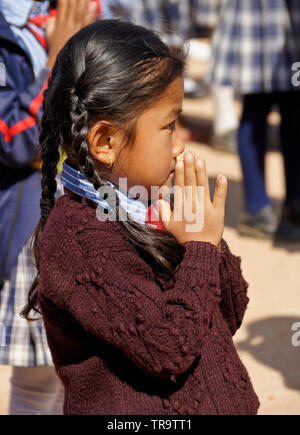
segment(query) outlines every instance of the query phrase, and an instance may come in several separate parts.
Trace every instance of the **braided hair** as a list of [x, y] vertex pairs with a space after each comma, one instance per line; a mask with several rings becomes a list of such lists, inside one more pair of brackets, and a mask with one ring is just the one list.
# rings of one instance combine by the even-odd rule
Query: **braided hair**
[[[33, 236], [33, 248], [37, 269], [39, 271], [39, 241], [48, 216], [55, 203], [56, 181], [56, 170], [59, 159], [59, 146], [63, 147], [73, 168], [79, 169], [98, 191], [103, 193], [124, 229], [129, 241], [137, 250], [139, 254], [154, 270], [156, 282], [163, 288], [168, 288], [175, 283], [175, 272], [182, 260], [184, 253], [184, 248], [169, 231], [150, 229], [132, 220], [121, 206], [117, 195], [110, 195], [106, 181], [101, 175], [90, 153], [87, 138], [90, 129], [98, 119], [109, 121], [125, 133], [123, 149], [134, 144], [137, 120], [142, 113], [155, 102], [166, 88], [183, 73], [186, 55], [184, 47], [174, 53], [160, 38], [157, 34], [141, 26], [118, 20], [102, 20], [83, 28], [68, 41], [59, 54], [49, 81], [48, 90], [44, 92], [43, 114], [39, 139], [43, 163], [42, 170], [41, 218]], [[28, 320], [34, 320], [29, 315], [32, 310], [39, 313], [37, 293], [38, 274], [29, 291], [28, 302], [21, 315]], [[125, 214], [127, 219], [121, 219]]]

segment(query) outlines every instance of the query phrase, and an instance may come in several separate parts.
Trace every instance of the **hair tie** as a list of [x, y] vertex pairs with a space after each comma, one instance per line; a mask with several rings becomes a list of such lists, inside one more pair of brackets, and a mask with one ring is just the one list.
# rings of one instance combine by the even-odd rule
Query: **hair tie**
[[47, 219], [53, 207], [53, 200], [49, 198], [43, 198], [43, 196], [40, 200], [41, 216], [43, 219]]

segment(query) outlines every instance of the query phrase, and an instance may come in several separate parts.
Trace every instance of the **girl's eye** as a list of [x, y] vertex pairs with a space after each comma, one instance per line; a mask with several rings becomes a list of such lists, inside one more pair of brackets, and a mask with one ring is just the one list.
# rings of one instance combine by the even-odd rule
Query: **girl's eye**
[[170, 130], [172, 132], [175, 130], [176, 126], [176, 121], [173, 122], [166, 127], [166, 129]]

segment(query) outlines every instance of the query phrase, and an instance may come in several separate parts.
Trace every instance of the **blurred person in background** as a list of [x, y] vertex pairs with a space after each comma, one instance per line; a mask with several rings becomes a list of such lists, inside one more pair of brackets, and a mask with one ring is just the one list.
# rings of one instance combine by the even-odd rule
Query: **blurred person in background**
[[[232, 86], [227, 84], [223, 85], [212, 83], [211, 90], [214, 106], [215, 116], [214, 121], [212, 143], [213, 148], [221, 151], [234, 153], [238, 152], [237, 139], [237, 135], [239, 124], [238, 117], [235, 108], [235, 91]], [[209, 28], [212, 36], [218, 24], [221, 2], [217, 0], [196, 0], [197, 7], [195, 11], [195, 20], [198, 26], [202, 28]]]
[[[175, 48], [180, 47], [183, 38], [188, 39], [194, 37], [200, 32], [195, 17], [196, 11], [198, 11], [201, 0], [188, 0], [184, 1], [176, 0], [134, 0], [131, 12], [132, 20], [138, 24], [144, 25], [159, 33], [168, 44]], [[202, 85], [197, 81], [185, 74], [184, 78], [185, 92], [185, 96], [191, 98], [200, 98], [207, 95], [207, 88]]]
[[[210, 0], [210, 7], [218, 7], [219, 18], [212, 42], [212, 55], [208, 75], [210, 83], [216, 86], [229, 86], [244, 97], [243, 111], [238, 134], [238, 144], [244, 184], [246, 209], [239, 226], [239, 234], [248, 236], [286, 241], [300, 241], [300, 98], [299, 87], [294, 86], [292, 80], [294, 63], [300, 60], [300, 2], [296, 0], [225, 0], [221, 2], [217, 0]], [[274, 104], [278, 105], [281, 115], [280, 138], [284, 164], [286, 191], [282, 212], [278, 215], [274, 206], [266, 191], [265, 180], [265, 158], [267, 135], [267, 118]]]
[[130, 21], [132, 20], [132, 15], [134, 7], [138, 0], [101, 0], [101, 15], [102, 19], [108, 19], [119, 18], [123, 20]]
[[[134, 0], [132, 3], [131, 14], [132, 20], [137, 23], [156, 31], [163, 36], [167, 43], [176, 47], [180, 42], [184, 38], [210, 37], [217, 25], [219, 12], [219, 6], [218, 2], [209, 0], [189, 0], [185, 1], [175, 0]], [[237, 134], [239, 123], [234, 105], [235, 99], [235, 93], [233, 88], [229, 86], [221, 86], [213, 85], [211, 89], [215, 110], [214, 132], [212, 140], [213, 147], [220, 150], [228, 152], [237, 152]], [[185, 98], [202, 98], [207, 96], [209, 92], [207, 85], [201, 81], [192, 78], [185, 74], [184, 80]], [[201, 55], [201, 45], [191, 44], [191, 55]], [[192, 136], [179, 125], [179, 133], [184, 132], [183, 140], [191, 140]]]
[[183, 37], [185, 38], [189, 37], [193, 30], [194, 23], [192, 14], [193, 2], [190, 0], [185, 1], [175, 0], [134, 0], [134, 5], [132, 9], [132, 18], [136, 23], [152, 29], [160, 34], [165, 41], [173, 47], [180, 46]]
[[[183, 38], [187, 40], [197, 34], [197, 24], [195, 20], [195, 13], [198, 7], [198, 0], [188, 0], [184, 1], [178, 0], [134, 0], [130, 14], [132, 22], [145, 26], [158, 33], [166, 43], [175, 50], [182, 45]], [[190, 77], [185, 72], [184, 77], [184, 87], [185, 97], [190, 98], [202, 98], [208, 95], [208, 90], [206, 85]], [[177, 133], [184, 142], [192, 140], [192, 134], [187, 128], [183, 127], [182, 122], [177, 122]]]
[[79, 0], [75, 3], [69, 0], [58, 0], [58, 2], [25, 0], [0, 0], [0, 63], [5, 66], [5, 77], [4, 86], [0, 86], [0, 260], [0, 323], [4, 326], [6, 334], [5, 345], [0, 347], [0, 364], [13, 366], [11, 381], [11, 392], [9, 408], [9, 414], [62, 414], [63, 390], [62, 385], [55, 372], [42, 321], [28, 322], [20, 317], [20, 312], [27, 301], [27, 295], [35, 274], [35, 268], [30, 259], [30, 241], [32, 233], [40, 217], [41, 175], [38, 151], [38, 138], [37, 126], [41, 118], [41, 107], [43, 96], [43, 91], [47, 86], [48, 78], [60, 48], [78, 30], [94, 21], [100, 12], [100, 4], [93, 0]]

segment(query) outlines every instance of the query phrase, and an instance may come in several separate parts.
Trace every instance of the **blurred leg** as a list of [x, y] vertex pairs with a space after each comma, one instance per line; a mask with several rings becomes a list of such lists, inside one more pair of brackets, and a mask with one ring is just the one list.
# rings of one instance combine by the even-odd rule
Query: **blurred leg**
[[242, 117], [238, 134], [238, 142], [241, 165], [242, 169], [245, 192], [246, 211], [253, 214], [256, 213], [265, 206], [272, 203], [267, 195], [265, 185], [265, 157], [266, 143], [267, 117], [271, 109], [272, 104], [273, 94], [252, 94], [244, 96], [244, 104]]
[[300, 92], [287, 92], [283, 93], [278, 93], [278, 101], [282, 119], [280, 131], [281, 144], [284, 161], [286, 185], [286, 198], [285, 203], [287, 204], [296, 200], [300, 200]]
[[13, 367], [13, 371], [11, 379], [11, 393], [9, 415], [59, 415], [63, 413], [63, 403], [64, 397], [63, 386], [60, 380], [56, 374], [54, 368], [49, 366], [40, 366], [36, 367]]

